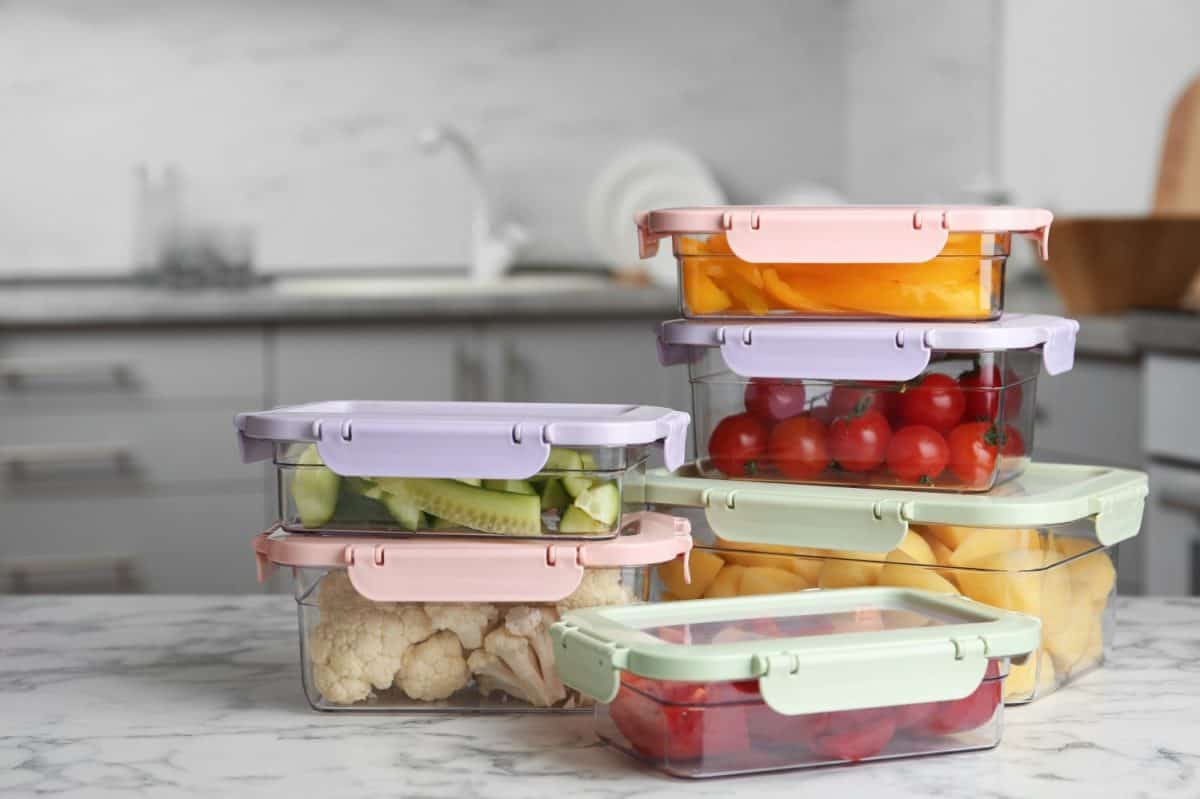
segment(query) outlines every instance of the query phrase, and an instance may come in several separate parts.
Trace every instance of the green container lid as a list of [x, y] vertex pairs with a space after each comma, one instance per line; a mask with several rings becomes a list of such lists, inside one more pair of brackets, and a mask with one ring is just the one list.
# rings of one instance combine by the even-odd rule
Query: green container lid
[[757, 679], [762, 698], [773, 710], [790, 715], [952, 700], [968, 696], [982, 683], [990, 659], [1022, 659], [1039, 646], [1041, 624], [1037, 618], [984, 605], [966, 598], [903, 588], [864, 588], [596, 608], [569, 612], [551, 628], [557, 668], [564, 683], [602, 702], [611, 702], [619, 690], [622, 671], [653, 679], [695, 682], [719, 682]]
[[1135, 536], [1140, 528], [1148, 485], [1145, 472], [1097, 466], [1034, 463], [1019, 477], [983, 494], [957, 494], [851, 487], [836, 487], [702, 478], [685, 468], [675, 473], [655, 469], [646, 475], [644, 498], [648, 504], [704, 508], [709, 525], [723, 539], [737, 542], [885, 553], [899, 546], [910, 524], [939, 524], [977, 527], [1016, 528], [1040, 527], [1090, 520], [1100, 543], [1107, 546]]

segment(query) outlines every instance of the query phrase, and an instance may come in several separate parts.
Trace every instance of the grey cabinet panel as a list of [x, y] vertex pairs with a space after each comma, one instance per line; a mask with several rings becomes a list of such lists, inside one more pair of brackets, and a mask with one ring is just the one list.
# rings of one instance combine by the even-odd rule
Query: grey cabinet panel
[[1125, 558], [1125, 548], [1133, 549], [1136, 553], [1142, 592], [1148, 594], [1181, 595], [1192, 594], [1200, 584], [1200, 487], [1200, 471], [1152, 463], [1149, 468], [1150, 494], [1143, 531], [1132, 547], [1122, 544], [1121, 559]]
[[280, 328], [274, 337], [276, 392], [272, 402], [282, 404], [339, 399], [414, 400], [480, 399], [483, 384], [477, 338], [470, 324], [433, 324], [418, 325]]
[[28, 411], [90, 412], [94, 410], [170, 400], [184, 401], [195, 404], [214, 399], [249, 398], [259, 402], [266, 395], [264, 333], [255, 327], [209, 330], [150, 329], [121, 331], [24, 332], [0, 336], [0, 411], [6, 414]]
[[133, 496], [110, 498], [79, 495], [45, 499], [5, 500], [0, 521], [0, 562], [18, 562], [35, 558], [104, 557], [129, 555], [135, 558], [135, 575], [143, 591], [160, 593], [249, 593], [258, 591], [251, 540], [265, 525], [263, 495], [257, 492], [196, 495]]
[[62, 492], [83, 484], [92, 491], [127, 492], [150, 486], [167, 486], [187, 482], [245, 480], [248, 490], [259, 490], [262, 465], [240, 462], [232, 420], [236, 412], [256, 409], [262, 399], [238, 401], [215, 401], [211, 407], [152, 407], [148, 409], [117, 409], [75, 414], [53, 413], [0, 414], [0, 496], [31, 493], [43, 495]]
[[1042, 460], [1063, 460], [1112, 465], [1139, 466], [1143, 463], [1140, 422], [1141, 410], [1141, 377], [1139, 363], [1127, 361], [1078, 358], [1072, 371], [1056, 376], [1040, 375], [1037, 388], [1038, 421], [1035, 432], [1035, 456]]
[[497, 324], [488, 327], [486, 333], [491, 398], [499, 400], [520, 401], [624, 403], [670, 406], [686, 393], [686, 377], [676, 370], [667, 370], [658, 364], [654, 320], [630, 320]]
[[1200, 401], [1200, 358], [1152, 354], [1146, 358], [1145, 375], [1145, 438], [1147, 451], [1152, 455], [1172, 457], [1200, 464], [1200, 427], [1196, 423], [1196, 411]]

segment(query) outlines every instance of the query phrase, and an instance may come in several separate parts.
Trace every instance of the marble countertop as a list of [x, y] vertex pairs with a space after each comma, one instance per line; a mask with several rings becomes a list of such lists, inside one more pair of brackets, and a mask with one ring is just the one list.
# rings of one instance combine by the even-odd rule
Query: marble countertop
[[588, 715], [439, 716], [356, 713], [322, 714], [309, 710], [299, 682], [296, 622], [291, 597], [253, 596], [1, 597], [0, 602], [0, 794], [9, 797], [49, 794], [70, 797], [144, 796], [447, 797], [591, 797], [729, 796], [733, 792], [762, 796], [1011, 797], [1197, 797], [1200, 790], [1200, 600], [1134, 599], [1120, 601], [1116, 652], [1106, 666], [1046, 699], [1007, 713], [1003, 743], [991, 751], [691, 783], [659, 775], [596, 743]]

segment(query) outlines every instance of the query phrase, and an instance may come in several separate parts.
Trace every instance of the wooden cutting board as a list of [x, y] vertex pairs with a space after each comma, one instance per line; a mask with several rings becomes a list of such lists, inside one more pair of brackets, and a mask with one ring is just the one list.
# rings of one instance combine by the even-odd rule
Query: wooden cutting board
[[1200, 214], [1200, 77], [1191, 82], [1175, 105], [1168, 119], [1167, 131], [1160, 165], [1154, 203], [1154, 214]]

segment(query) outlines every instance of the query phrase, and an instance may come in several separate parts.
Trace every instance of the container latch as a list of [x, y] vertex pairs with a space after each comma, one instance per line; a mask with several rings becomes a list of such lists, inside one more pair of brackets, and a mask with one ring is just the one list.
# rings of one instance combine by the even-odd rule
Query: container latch
[[901, 645], [872, 646], [847, 642], [844, 646], [805, 652], [776, 652], [753, 656], [751, 667], [759, 676], [759, 689], [764, 700], [773, 710], [788, 715], [838, 711], [944, 701], [965, 698], [980, 686], [987, 668], [986, 645], [942, 639]]
[[725, 213], [723, 224], [731, 251], [740, 259], [753, 263], [916, 263], [928, 261], [939, 254], [947, 242], [949, 231], [945, 213], [933, 209], [905, 208], [831, 208], [794, 209], [780, 208], [731, 210]]
[[567, 685], [600, 702], [611, 702], [616, 696], [620, 687], [620, 675], [627, 662], [628, 650], [614, 643], [595, 638], [570, 622], [561, 621], [554, 624], [550, 630], [554, 646], [557, 668], [563, 682]]
[[884, 324], [860, 325], [824, 324], [803, 326], [785, 325], [727, 326], [722, 331], [721, 353], [726, 363], [735, 374], [744, 377], [769, 377], [786, 379], [861, 380], [903, 381], [915, 378], [925, 370], [931, 359], [931, 347], [919, 330], [909, 327]]
[[903, 504], [900, 500], [838, 499], [803, 496], [794, 493], [715, 488], [705, 491], [706, 518], [712, 530], [724, 540], [741, 543], [871, 552], [888, 552], [898, 547], [908, 530], [908, 522], [903, 513]]

